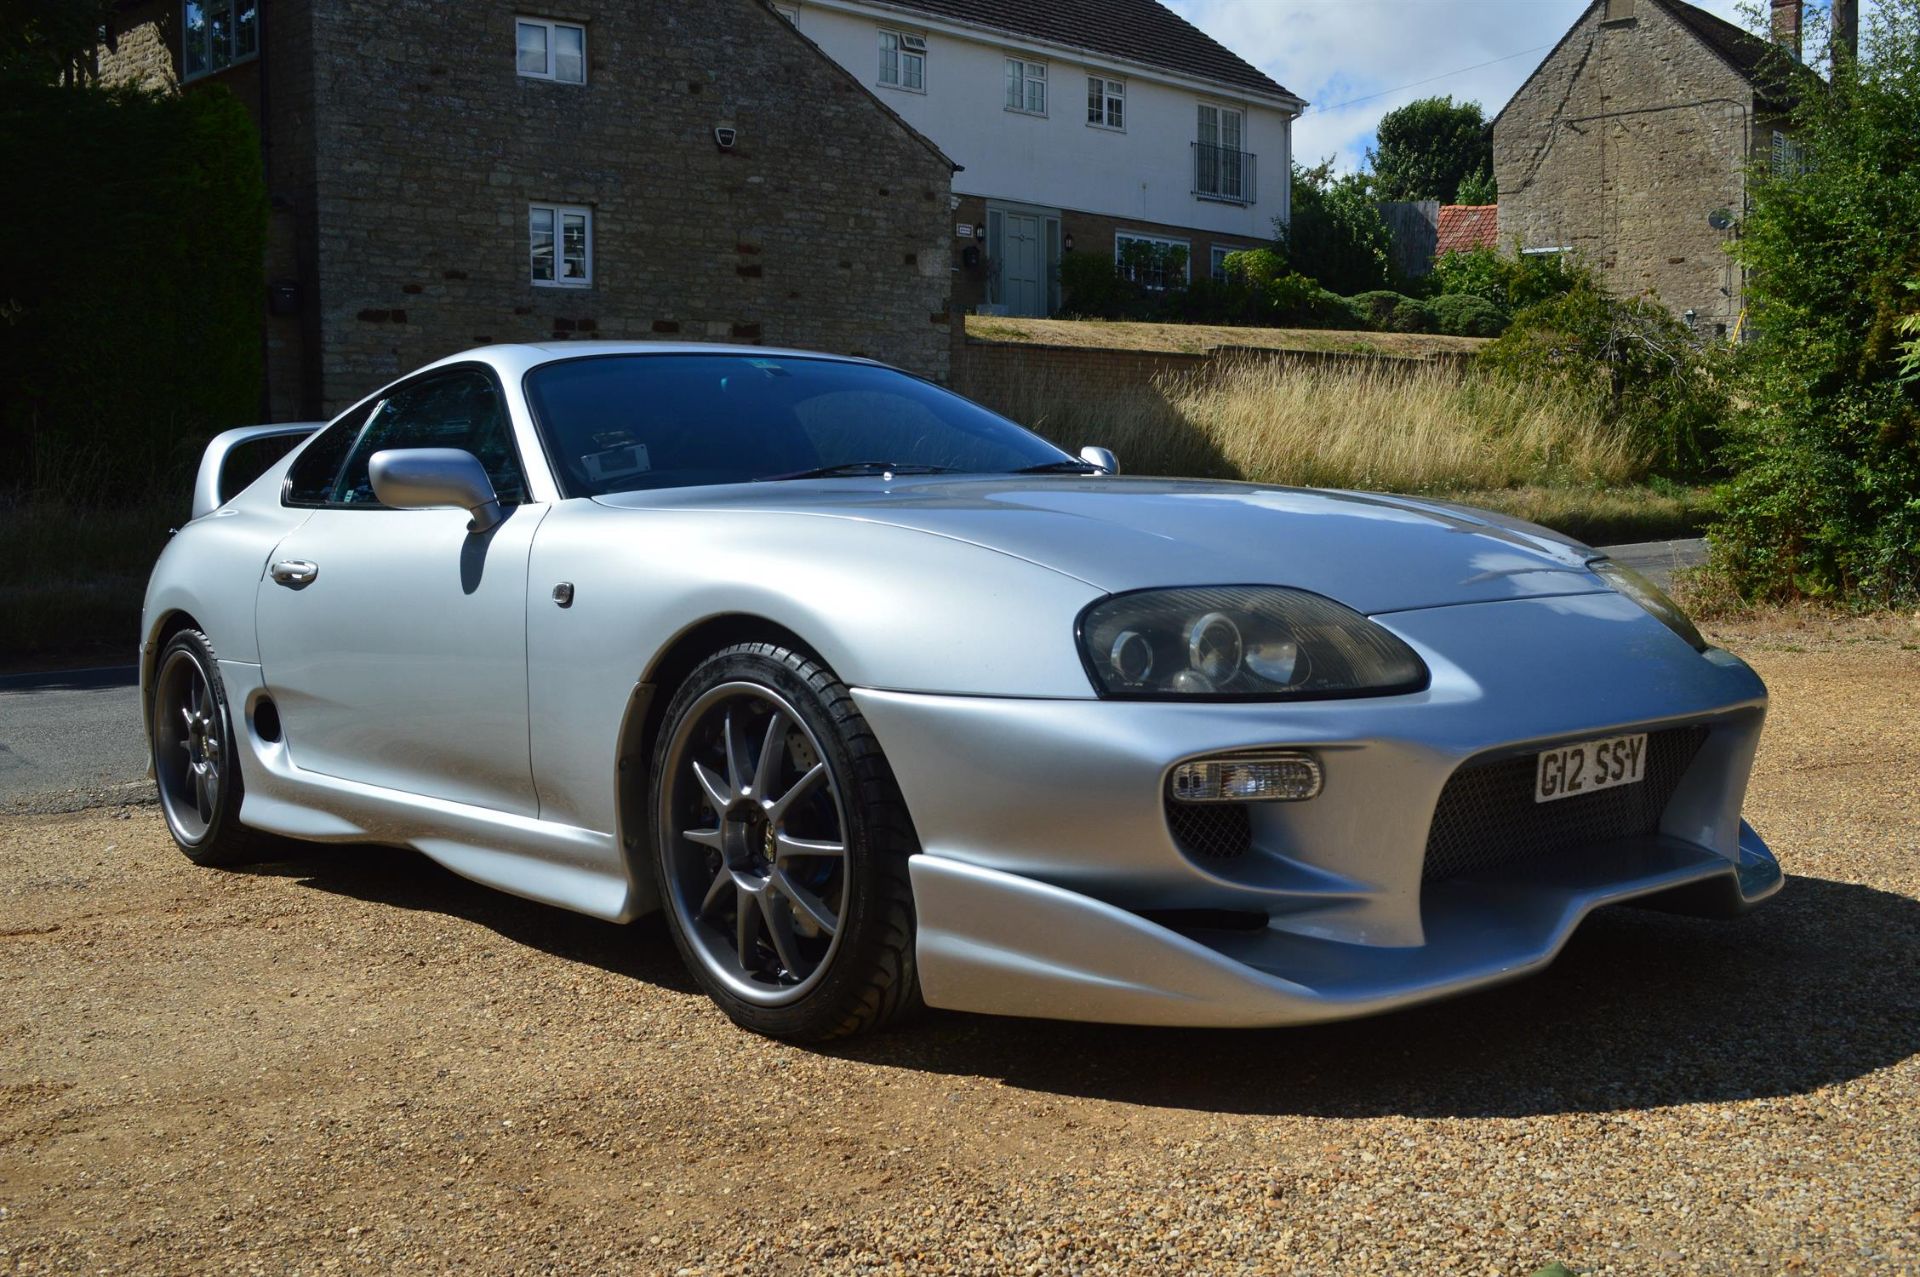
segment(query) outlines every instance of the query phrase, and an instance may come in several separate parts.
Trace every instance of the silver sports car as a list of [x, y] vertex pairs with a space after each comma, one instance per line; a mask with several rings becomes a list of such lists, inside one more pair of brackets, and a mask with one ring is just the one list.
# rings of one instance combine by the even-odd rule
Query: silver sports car
[[[433, 364], [378, 391], [327, 424], [229, 431], [207, 449], [189, 521], [160, 556], [145, 601], [141, 672], [154, 769], [168, 829], [195, 862], [226, 865], [266, 851], [263, 835], [412, 847], [467, 878], [614, 922], [661, 911], [694, 976], [731, 1018], [761, 1033], [815, 1040], [876, 1027], [917, 1006], [1158, 1025], [1274, 1026], [1374, 1013], [1507, 980], [1543, 967], [1591, 909], [1623, 901], [1728, 916], [1775, 892], [1781, 871], [1740, 810], [1767, 702], [1763, 683], [1640, 577], [1549, 531], [1434, 501], [1230, 483], [1126, 478], [1099, 448], [1076, 457], [939, 386], [866, 361], [757, 348], [574, 343], [482, 348]], [[226, 492], [236, 447], [272, 433], [311, 436], [239, 493]]]

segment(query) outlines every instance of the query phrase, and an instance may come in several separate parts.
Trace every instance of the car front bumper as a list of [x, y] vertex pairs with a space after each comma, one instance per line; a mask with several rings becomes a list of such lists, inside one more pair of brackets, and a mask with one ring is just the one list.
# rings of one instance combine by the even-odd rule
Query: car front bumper
[[[970, 1011], [1129, 1023], [1240, 1026], [1298, 1023], [1368, 1014], [1511, 979], [1547, 964], [1586, 914], [1601, 905], [1637, 899], [1700, 912], [1735, 913], [1779, 888], [1778, 865], [1739, 813], [1766, 706], [1764, 685], [1728, 652], [1696, 653], [1628, 600], [1605, 594], [1428, 609], [1375, 617], [1420, 652], [1433, 674], [1431, 687], [1415, 695], [1341, 701], [1241, 704], [954, 697], [861, 689], [854, 694], [886, 751], [916, 824], [923, 852], [912, 861], [921, 987], [929, 1004]], [[1598, 842], [1572, 836], [1550, 853], [1508, 858], [1488, 847], [1490, 865], [1437, 877], [1427, 872], [1428, 837], [1448, 781], [1461, 769], [1581, 739], [1688, 728], [1698, 740], [1652, 828]], [[1325, 791], [1310, 801], [1248, 805], [1249, 845], [1230, 856], [1200, 855], [1170, 827], [1165, 778], [1179, 761], [1228, 751], [1282, 747], [1313, 751], [1325, 770]]]

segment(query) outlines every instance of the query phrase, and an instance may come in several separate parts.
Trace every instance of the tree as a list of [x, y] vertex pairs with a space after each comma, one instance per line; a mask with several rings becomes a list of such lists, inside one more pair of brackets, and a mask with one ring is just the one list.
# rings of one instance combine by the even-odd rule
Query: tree
[[1747, 270], [1747, 327], [1755, 336], [1742, 398], [1750, 407], [1736, 422], [1736, 475], [1726, 493], [1727, 514], [1715, 537], [1715, 560], [1730, 584], [1748, 597], [1828, 596], [1863, 605], [1904, 605], [1920, 598], [1920, 380], [1907, 379], [1901, 331], [1920, 301], [1907, 286], [1920, 270], [1920, 0], [1882, 0], [1869, 17], [1859, 59], [1842, 59], [1830, 88], [1801, 91], [1789, 125], [1805, 159], [1778, 171], [1757, 167], [1750, 184], [1752, 204], [1734, 251]]
[[0, 80], [43, 84], [84, 85], [95, 78], [95, 51], [105, 41], [108, 23], [116, 6], [113, 0], [0, 0]]
[[1391, 236], [1364, 174], [1333, 175], [1331, 158], [1310, 170], [1294, 165], [1291, 223], [1278, 225], [1280, 247], [1290, 270], [1311, 278], [1334, 293], [1349, 295], [1384, 288], [1389, 285]]
[[1450, 96], [1421, 99], [1383, 115], [1377, 131], [1377, 146], [1367, 151], [1377, 198], [1384, 200], [1437, 200], [1444, 204], [1462, 203], [1461, 184], [1468, 183], [1477, 203], [1491, 186], [1491, 133], [1479, 102], [1455, 103]]

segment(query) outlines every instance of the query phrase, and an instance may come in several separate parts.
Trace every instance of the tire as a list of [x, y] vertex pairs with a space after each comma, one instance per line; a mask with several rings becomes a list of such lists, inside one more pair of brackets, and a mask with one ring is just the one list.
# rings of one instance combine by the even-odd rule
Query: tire
[[169, 831], [179, 849], [197, 865], [220, 867], [237, 866], [261, 858], [265, 838], [239, 823], [243, 788], [239, 765], [240, 746], [213, 650], [205, 634], [190, 628], [176, 633], [163, 649], [155, 665], [150, 742], [161, 808]]
[[903, 800], [877, 742], [843, 684], [813, 658], [771, 643], [745, 643], [722, 649], [699, 664], [671, 697], [659, 733], [651, 771], [654, 865], [673, 939], [695, 980], [737, 1025], [767, 1036], [814, 1043], [867, 1032], [906, 1017], [921, 1006], [914, 961], [914, 922], [906, 859], [919, 849]]

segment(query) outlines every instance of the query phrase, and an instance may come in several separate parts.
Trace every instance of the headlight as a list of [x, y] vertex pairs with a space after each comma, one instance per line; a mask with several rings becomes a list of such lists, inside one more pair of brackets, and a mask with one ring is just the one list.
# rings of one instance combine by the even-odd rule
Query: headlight
[[1657, 586], [1637, 572], [1611, 560], [1602, 559], [1589, 562], [1588, 567], [1614, 590], [1632, 600], [1699, 651], [1705, 652], [1709, 645], [1682, 609]]
[[1308, 699], [1414, 692], [1427, 686], [1428, 672], [1416, 654], [1396, 636], [1350, 609], [1318, 595], [1282, 587], [1242, 586], [1146, 590], [1112, 596], [1096, 603], [1081, 616], [1079, 631], [1082, 655], [1096, 689], [1104, 696], [1160, 699], [1193, 696], [1227, 699]]

